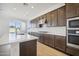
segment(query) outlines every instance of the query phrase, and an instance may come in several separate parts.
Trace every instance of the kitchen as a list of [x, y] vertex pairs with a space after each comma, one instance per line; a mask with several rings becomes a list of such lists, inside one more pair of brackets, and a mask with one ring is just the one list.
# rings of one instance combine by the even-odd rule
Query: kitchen
[[[49, 53], [49, 49], [48, 51], [49, 47], [51, 50], [50, 52], [52, 52], [51, 55], [49, 54], [45, 54], [45, 56], [55, 56], [57, 56], [52, 54], [55, 54], [58, 50], [58, 56], [64, 56], [62, 55], [69, 56], [79, 56], [79, 3], [45, 3], [47, 4], [43, 3], [37, 3], [39, 4], [35, 3], [34, 4], [32, 3], [19, 3], [15, 4], [17, 3], [10, 4], [2, 3], [4, 4], [0, 4], [0, 5], [2, 9], [1, 8], [1, 13], [2, 15], [0, 16], [6, 16], [5, 19], [6, 21], [6, 19], [10, 22], [6, 22], [9, 23], [11, 23], [9, 27], [8, 26], [8, 24], [4, 26], [6, 27], [7, 26], [9, 30], [4, 30], [4, 32], [8, 32], [7, 34], [1, 37], [0, 42], [0, 55], [3, 56], [44, 56], [42, 55], [43, 53], [43, 48], [40, 49], [40, 46], [41, 48], [44, 44], [47, 48], [46, 53]], [[56, 50], [56, 52], [52, 51], [52, 49]], [[28, 12], [28, 9], [30, 13], [29, 13], [25, 11], [27, 10]], [[26, 12], [26, 14], [26, 15], [23, 14]], [[11, 35], [8, 34], [12, 34], [12, 38]], [[36, 53], [39, 52], [40, 54]], [[17, 7], [19, 8], [14, 8]], [[24, 20], [19, 20], [22, 19]], [[17, 14], [17, 18], [16, 16]], [[14, 34], [14, 38], [13, 36]], [[29, 8], [30, 7], [32, 8]], [[18, 11], [20, 12], [17, 12]], [[4, 17], [3, 18], [4, 20]], [[30, 20], [27, 20], [28, 19]], [[45, 51], [45, 48], [44, 49]], [[59, 53], [60, 52], [62, 53]]]

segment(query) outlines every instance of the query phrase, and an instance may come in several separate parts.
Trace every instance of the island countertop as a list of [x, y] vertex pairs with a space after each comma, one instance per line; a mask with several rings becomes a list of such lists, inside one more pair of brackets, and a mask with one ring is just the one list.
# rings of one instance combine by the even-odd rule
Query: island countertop
[[13, 43], [18, 43], [22, 42], [27, 41], [38, 39], [38, 37], [27, 34], [25, 35], [17, 35], [17, 38], [15, 39], [10, 38], [12, 39], [10, 39], [8, 35], [3, 35], [5, 36], [1, 38], [0, 41], [0, 45], [12, 44]]

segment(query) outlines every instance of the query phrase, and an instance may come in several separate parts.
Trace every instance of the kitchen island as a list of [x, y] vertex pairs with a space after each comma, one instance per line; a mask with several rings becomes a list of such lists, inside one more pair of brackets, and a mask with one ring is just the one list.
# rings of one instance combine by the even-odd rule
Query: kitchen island
[[[36, 55], [37, 41], [38, 37], [33, 36], [28, 34], [24, 35], [17, 35], [17, 39], [9, 39], [9, 37], [7, 38], [6, 39], [7, 35], [5, 35], [5, 38], [4, 36], [2, 40], [0, 40], [0, 56], [32, 56]], [[7, 41], [7, 39], [8, 39], [8, 40]]]

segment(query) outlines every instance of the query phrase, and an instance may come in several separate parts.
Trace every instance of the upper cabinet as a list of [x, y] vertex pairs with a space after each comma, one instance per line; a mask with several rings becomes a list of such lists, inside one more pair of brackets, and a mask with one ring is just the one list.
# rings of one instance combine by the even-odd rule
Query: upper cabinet
[[[46, 27], [66, 26], [66, 15], [68, 14], [68, 15], [70, 15], [70, 13], [69, 12], [71, 12], [72, 13], [72, 11], [70, 11], [70, 9], [72, 10], [71, 8], [70, 9], [68, 9], [70, 5], [66, 4], [67, 6], [63, 6], [53, 11], [47, 13], [41, 16], [36, 18], [35, 20], [39, 18], [39, 21], [36, 21], [35, 23], [38, 23], [40, 26], [39, 27], [44, 27], [45, 25]], [[67, 16], [68, 18], [69, 16]], [[68, 12], [68, 13], [65, 12]], [[73, 13], [74, 14], [75, 12]], [[79, 8], [78, 9], [79, 9]], [[69, 14], [68, 13], [69, 13]], [[71, 14], [72, 15], [72, 14]]]
[[50, 25], [53, 26], [57, 26], [57, 12], [59, 11], [55, 10], [51, 12], [51, 20]]
[[66, 6], [66, 18], [70, 18], [79, 16], [79, 3], [67, 3]]
[[50, 12], [46, 14], [47, 18], [47, 27], [51, 27], [51, 23], [52, 17], [51, 16], [51, 12]]
[[77, 15], [79, 18], [79, 3], [76, 3], [77, 9]]
[[58, 26], [66, 26], [66, 18], [65, 14], [66, 14], [65, 10], [65, 6], [64, 6], [58, 9]]

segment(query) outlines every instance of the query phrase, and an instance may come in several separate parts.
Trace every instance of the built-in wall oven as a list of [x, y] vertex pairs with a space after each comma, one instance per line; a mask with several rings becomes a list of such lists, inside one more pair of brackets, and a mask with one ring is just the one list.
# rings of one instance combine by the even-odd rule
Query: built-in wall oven
[[79, 48], [79, 17], [77, 17], [73, 18], [67, 19], [67, 45], [70, 45], [76, 48]]

